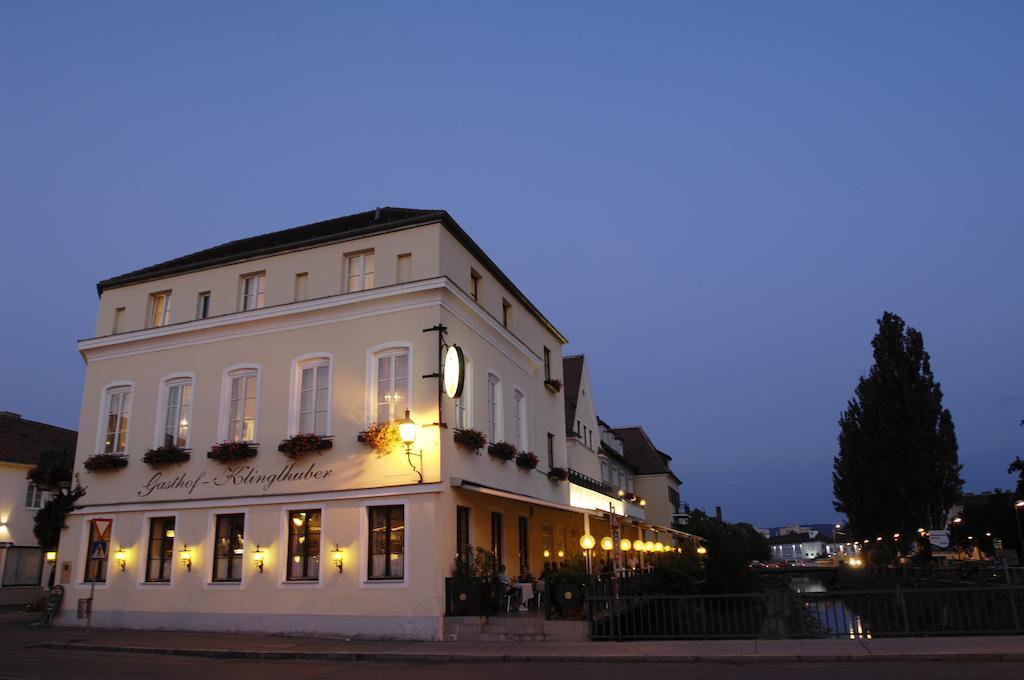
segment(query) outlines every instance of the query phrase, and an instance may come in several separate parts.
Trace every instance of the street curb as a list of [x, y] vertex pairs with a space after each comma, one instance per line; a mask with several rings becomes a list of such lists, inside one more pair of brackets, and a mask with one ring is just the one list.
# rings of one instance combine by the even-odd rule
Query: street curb
[[553, 663], [635, 663], [639, 661], [650, 663], [719, 663], [737, 665], [792, 663], [877, 662], [1024, 662], [1024, 653], [995, 653], [983, 652], [953, 653], [889, 654], [884, 653], [804, 655], [785, 654], [779, 655], [664, 655], [504, 654], [500, 655], [445, 653], [270, 651], [248, 650], [167, 648], [77, 643], [49, 642], [31, 646], [37, 648], [140, 654], [154, 654], [178, 656], [232, 659], [346, 661], [363, 661], [425, 663], [546, 662]]

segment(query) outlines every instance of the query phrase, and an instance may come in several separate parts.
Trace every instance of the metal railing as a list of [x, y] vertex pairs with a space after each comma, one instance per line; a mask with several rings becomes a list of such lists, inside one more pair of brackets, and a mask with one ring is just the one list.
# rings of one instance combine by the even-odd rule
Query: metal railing
[[593, 490], [611, 497], [613, 496], [613, 489], [611, 485], [601, 481], [594, 479], [571, 468], [568, 468], [568, 481], [577, 485]]
[[586, 605], [592, 639], [847, 638], [950, 635], [1013, 634], [1024, 633], [1024, 586], [993, 586], [841, 591], [804, 593], [788, 591], [742, 594], [702, 595], [628, 594], [586, 594]]

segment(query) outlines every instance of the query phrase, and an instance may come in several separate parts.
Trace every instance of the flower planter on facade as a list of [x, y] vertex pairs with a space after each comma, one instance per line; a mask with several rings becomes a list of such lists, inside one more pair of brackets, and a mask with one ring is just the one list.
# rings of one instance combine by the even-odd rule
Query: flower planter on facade
[[465, 429], [456, 429], [454, 432], [454, 440], [456, 444], [464, 448], [477, 452], [486, 446], [486, 438], [484, 434], [478, 430], [467, 428]]
[[97, 472], [114, 470], [126, 467], [128, 463], [128, 459], [126, 455], [110, 454], [105, 453], [94, 455], [86, 459], [83, 464], [86, 469], [91, 472]]
[[555, 467], [548, 470], [547, 476], [550, 481], [558, 483], [565, 482], [568, 477], [568, 472], [563, 468]]
[[497, 442], [491, 444], [487, 449], [489, 455], [503, 461], [512, 461], [516, 456], [516, 448], [512, 444], [505, 442]]
[[357, 440], [361, 443], [367, 444], [376, 450], [382, 453], [388, 453], [401, 443], [401, 437], [397, 426], [391, 423], [384, 424], [372, 424], [364, 431], [357, 435]]
[[160, 447], [147, 451], [143, 458], [143, 462], [153, 467], [157, 467], [174, 463], [181, 463], [190, 460], [190, 454], [188, 450], [177, 447]]
[[298, 458], [307, 453], [321, 451], [331, 449], [333, 445], [333, 441], [329, 438], [314, 434], [297, 434], [281, 442], [278, 447], [278, 451], [293, 459]]
[[548, 379], [543, 382], [546, 388], [553, 393], [557, 393], [561, 391], [563, 385], [561, 380], [557, 379]]
[[520, 469], [527, 470], [532, 470], [536, 468], [539, 462], [539, 460], [537, 456], [531, 452], [520, 452], [516, 454], [515, 460], [516, 464]]
[[257, 448], [258, 444], [251, 442], [228, 441], [215, 444], [207, 454], [208, 458], [224, 463], [251, 458], [257, 454]]

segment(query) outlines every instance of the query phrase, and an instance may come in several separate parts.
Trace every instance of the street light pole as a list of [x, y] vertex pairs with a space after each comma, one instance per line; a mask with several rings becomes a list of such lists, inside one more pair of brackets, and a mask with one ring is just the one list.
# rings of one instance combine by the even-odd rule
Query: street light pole
[[1016, 524], [1017, 526], [1019, 542], [1018, 549], [1018, 566], [1024, 565], [1024, 532], [1022, 532], [1020, 514], [1023, 509], [1024, 511], [1024, 499], [1020, 500], [1017, 500], [1014, 504]]

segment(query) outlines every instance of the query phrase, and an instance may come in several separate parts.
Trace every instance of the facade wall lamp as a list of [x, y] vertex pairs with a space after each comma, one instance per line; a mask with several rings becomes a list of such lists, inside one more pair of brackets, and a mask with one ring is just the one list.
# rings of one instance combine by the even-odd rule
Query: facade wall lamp
[[192, 552], [186, 544], [179, 552], [179, 558], [181, 562], [188, 572], [192, 571], [191, 570], [192, 562]]
[[119, 548], [113, 555], [114, 560], [117, 565], [122, 572], [126, 570], [127, 554], [123, 548]]
[[258, 569], [259, 573], [263, 573], [264, 563], [265, 557], [265, 553], [257, 543], [256, 549], [253, 552], [253, 559], [255, 564]]
[[57, 551], [46, 551], [45, 556], [46, 562], [51, 565], [55, 564], [57, 560]]
[[339, 547], [337, 545], [331, 553], [331, 558], [333, 563], [337, 568], [339, 573], [343, 573], [343, 550]]
[[[410, 466], [418, 476], [418, 483], [423, 483], [422, 462], [422, 453], [413, 453], [412, 448], [415, 442], [418, 427], [414, 421], [410, 418], [410, 411], [406, 408], [404, 418], [397, 423], [399, 430], [400, 437], [405, 448], [405, 452]], [[419, 468], [411, 461], [414, 456], [419, 459]]]

